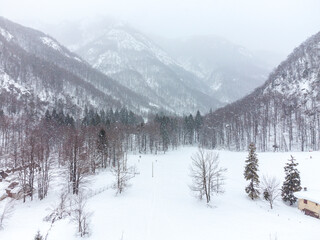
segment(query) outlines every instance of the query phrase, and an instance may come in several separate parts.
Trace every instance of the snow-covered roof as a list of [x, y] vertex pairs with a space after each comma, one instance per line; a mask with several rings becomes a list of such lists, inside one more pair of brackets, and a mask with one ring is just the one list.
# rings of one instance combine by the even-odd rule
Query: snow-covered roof
[[309, 190], [305, 191], [302, 191], [294, 193], [295, 197], [297, 197], [299, 199], [303, 199], [308, 200], [313, 202], [318, 203], [320, 204], [320, 190]]

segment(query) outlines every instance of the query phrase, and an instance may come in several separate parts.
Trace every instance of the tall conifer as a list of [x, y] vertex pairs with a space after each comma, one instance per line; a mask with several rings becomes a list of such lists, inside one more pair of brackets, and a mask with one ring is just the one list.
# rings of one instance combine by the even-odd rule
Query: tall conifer
[[293, 156], [291, 156], [291, 158], [284, 168], [286, 176], [282, 188], [282, 194], [281, 194], [283, 201], [288, 202], [292, 205], [296, 202], [297, 198], [294, 196], [294, 192], [300, 191], [302, 189], [301, 187], [300, 174], [298, 170], [296, 168], [298, 164]]
[[245, 190], [249, 197], [253, 200], [258, 198], [259, 196], [259, 177], [257, 173], [258, 171], [258, 160], [256, 152], [256, 148], [253, 142], [249, 146], [249, 154], [246, 163], [244, 174], [245, 180], [250, 181], [248, 186], [245, 189]]

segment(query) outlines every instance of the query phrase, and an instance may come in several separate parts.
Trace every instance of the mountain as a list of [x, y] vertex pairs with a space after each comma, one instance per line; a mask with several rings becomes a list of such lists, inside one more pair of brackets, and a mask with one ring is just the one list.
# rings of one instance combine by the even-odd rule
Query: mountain
[[87, 41], [83, 44], [79, 43], [71, 46], [79, 45], [75, 51], [97, 69], [106, 74], [137, 93], [147, 98], [157, 106], [172, 112], [181, 113], [186, 113], [195, 112], [196, 110], [207, 111], [211, 108], [215, 109], [219, 106], [223, 106], [219, 102], [208, 89], [204, 82], [191, 72], [187, 71], [152, 41], [144, 35], [126, 24], [117, 23], [106, 24], [96, 35], [93, 39]]
[[271, 53], [257, 54], [252, 53], [243, 47], [216, 36], [202, 36], [192, 37], [182, 40], [177, 39], [172, 40], [150, 35], [143, 34], [127, 24], [116, 20], [102, 19], [92, 21], [88, 20], [77, 22], [64, 22], [60, 25], [41, 26], [53, 35], [97, 69], [106, 74], [137, 93], [155, 101], [157, 106], [169, 109], [179, 113], [197, 109], [207, 111], [237, 100], [249, 93], [261, 84], [267, 79], [267, 75], [275, 65], [276, 60]]
[[149, 101], [93, 68], [86, 62], [63, 46], [53, 38], [39, 31], [19, 25], [1, 17], [0, 22], [0, 95], [2, 99], [0, 107], [5, 109], [12, 108], [10, 111], [17, 111], [13, 108], [27, 109], [27, 106], [35, 104], [39, 107], [48, 108], [58, 107], [74, 114], [80, 114], [85, 107], [93, 108], [97, 110], [101, 109], [116, 108], [124, 106], [138, 113], [145, 113], [149, 111], [159, 111]]
[[320, 149], [320, 32], [311, 37], [294, 50], [269, 76], [268, 80], [260, 87], [244, 98], [234, 103], [228, 105], [212, 113], [207, 116], [207, 122], [210, 134], [217, 134], [213, 144], [237, 150], [246, 149], [250, 142], [255, 142], [258, 148], [263, 151], [270, 150], [299, 150], [303, 151]]
[[246, 95], [262, 84], [266, 79], [271, 70], [270, 63], [261, 59], [256, 55], [245, 48], [235, 44], [217, 36], [211, 35], [207, 36], [196, 36], [183, 39], [159, 39], [158, 43], [178, 61], [186, 69], [205, 81], [216, 97], [223, 102], [228, 103], [235, 101]]

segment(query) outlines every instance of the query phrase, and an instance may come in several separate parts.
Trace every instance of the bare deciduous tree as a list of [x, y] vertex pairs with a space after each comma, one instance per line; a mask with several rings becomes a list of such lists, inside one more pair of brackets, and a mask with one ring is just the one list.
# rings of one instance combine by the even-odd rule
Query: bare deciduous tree
[[84, 182], [85, 177], [90, 173], [90, 163], [87, 159], [87, 154], [86, 149], [84, 145], [85, 141], [84, 137], [81, 131], [75, 130], [70, 130], [70, 132], [68, 133], [66, 141], [64, 145], [64, 155], [68, 165], [67, 164], [68, 177], [71, 184], [72, 194], [78, 194], [80, 188], [80, 184]]
[[72, 221], [76, 223], [78, 228], [78, 232], [82, 238], [83, 237], [86, 236], [90, 234], [89, 224], [90, 222], [90, 218], [92, 214], [91, 212], [87, 212], [85, 208], [86, 208], [86, 202], [84, 197], [82, 193], [79, 193], [75, 199], [74, 207], [72, 211], [71, 218], [72, 216]]
[[207, 151], [202, 148], [199, 148], [197, 153], [195, 153], [191, 158], [192, 160], [192, 164], [190, 168], [191, 173], [190, 175], [192, 179], [192, 184], [190, 187], [191, 190], [197, 193], [201, 200], [205, 195], [207, 203], [209, 203], [213, 194], [223, 193], [224, 178], [225, 180], [224, 174], [227, 169], [219, 167], [219, 155], [216, 153], [211, 151]]
[[63, 191], [60, 195], [59, 202], [56, 206], [53, 206], [50, 210], [50, 214], [46, 216], [44, 220], [47, 221], [51, 221], [51, 223], [53, 223], [66, 217], [70, 215], [70, 211], [67, 204], [68, 202], [68, 193], [64, 192]]
[[49, 184], [51, 179], [50, 169], [51, 171], [52, 160], [50, 156], [50, 154], [49, 135], [45, 133], [39, 133], [39, 139], [38, 137], [39, 142], [35, 150], [36, 150], [36, 154], [38, 167], [37, 172], [38, 194], [38, 198], [41, 200], [47, 196], [49, 188]]
[[275, 177], [273, 177], [263, 176], [262, 181], [262, 190], [264, 199], [269, 202], [270, 208], [273, 209], [273, 204], [276, 199], [280, 196], [281, 192], [280, 187], [279, 189], [280, 183]]
[[[48, 230], [45, 237], [45, 240], [47, 239], [50, 232], [54, 224], [54, 223], [71, 215], [71, 206], [70, 199], [68, 193], [64, 192], [63, 191], [60, 195], [59, 201], [58, 204], [49, 209], [50, 211], [49, 215], [47, 215], [44, 219], [44, 221], [51, 222], [50, 228]], [[67, 204], [70, 203], [70, 205]]]
[[115, 177], [115, 181], [113, 187], [113, 188], [117, 190], [117, 194], [121, 194], [124, 190], [126, 188], [129, 186], [128, 183], [130, 179], [134, 177], [136, 173], [136, 169], [133, 167], [128, 167], [127, 164], [127, 160], [120, 144], [117, 148], [116, 155], [116, 162], [115, 166], [111, 169], [112, 173]]

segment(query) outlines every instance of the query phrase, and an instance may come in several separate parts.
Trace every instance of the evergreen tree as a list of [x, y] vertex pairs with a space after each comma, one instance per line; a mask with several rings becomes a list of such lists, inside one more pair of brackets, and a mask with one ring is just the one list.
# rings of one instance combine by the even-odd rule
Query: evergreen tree
[[110, 123], [114, 123], [115, 122], [115, 118], [113, 109], [112, 108], [108, 111], [107, 116], [108, 120], [109, 118]]
[[126, 108], [122, 108], [119, 113], [120, 117], [120, 122], [123, 124], [128, 124], [128, 112]]
[[44, 239], [40, 233], [39, 231], [38, 231], [34, 239], [35, 240], [43, 240]]
[[116, 109], [116, 111], [114, 113], [114, 118], [115, 122], [119, 122], [120, 118], [120, 114], [118, 109]]
[[253, 142], [249, 146], [249, 154], [246, 163], [244, 174], [245, 180], [250, 181], [249, 185], [245, 188], [245, 190], [249, 197], [253, 200], [258, 198], [259, 196], [259, 182], [260, 184], [258, 173], [257, 175], [258, 169], [258, 160], [256, 152], [256, 148]]
[[283, 201], [288, 202], [292, 205], [296, 202], [297, 198], [295, 197], [293, 193], [301, 190], [301, 184], [299, 171], [296, 168], [298, 164], [293, 156], [291, 156], [291, 158], [284, 168], [286, 176], [282, 188], [282, 192], [281, 194]]
[[52, 119], [56, 121], [58, 121], [58, 115], [55, 108], [54, 110], [53, 108], [52, 115]]
[[163, 150], [165, 153], [168, 149], [169, 144], [170, 142], [169, 133], [169, 129], [168, 129], [170, 121], [169, 117], [163, 116], [164, 117], [160, 117], [160, 133], [162, 137], [162, 144]]
[[101, 167], [106, 168], [107, 166], [108, 149], [108, 145], [106, 131], [102, 128], [99, 132], [98, 137], [98, 141], [97, 145], [99, 156], [100, 154], [101, 163]]
[[195, 123], [192, 114], [188, 115], [190, 116], [185, 116], [183, 125], [185, 138], [184, 140], [184, 144], [193, 144], [194, 136]]
[[195, 124], [195, 128], [198, 132], [199, 131], [203, 124], [203, 117], [201, 115], [199, 109], [197, 112], [194, 120]]
[[99, 113], [101, 121], [103, 123], [107, 122], [106, 121], [106, 114], [104, 110], [100, 110], [100, 115]]
[[87, 116], [88, 120], [88, 124], [92, 126], [93, 126], [95, 121], [94, 120], [95, 116], [95, 112], [92, 107], [91, 109], [90, 107], [90, 109]]
[[57, 121], [59, 125], [65, 125], [65, 116], [62, 110], [61, 110], [58, 115], [57, 117]]
[[131, 111], [129, 111], [128, 122], [128, 123], [132, 125], [135, 124], [136, 124], [137, 120], [136, 122], [136, 117], [134, 113]]
[[94, 115], [93, 121], [92, 125], [95, 126], [99, 125], [101, 123], [101, 119], [100, 115], [96, 112]]
[[71, 115], [67, 114], [65, 118], [65, 122], [64, 120], [66, 126], [72, 126], [73, 124], [73, 118], [69, 116]]
[[[51, 116], [49, 110], [47, 109], [45, 113], [45, 120], [50, 121], [51, 120]], [[0, 115], [1, 115], [1, 114], [0, 113]]]
[[197, 142], [199, 142], [200, 130], [202, 128], [203, 122], [203, 117], [201, 115], [199, 110], [198, 110], [195, 117], [194, 122], [196, 133], [197, 134], [196, 138]]

